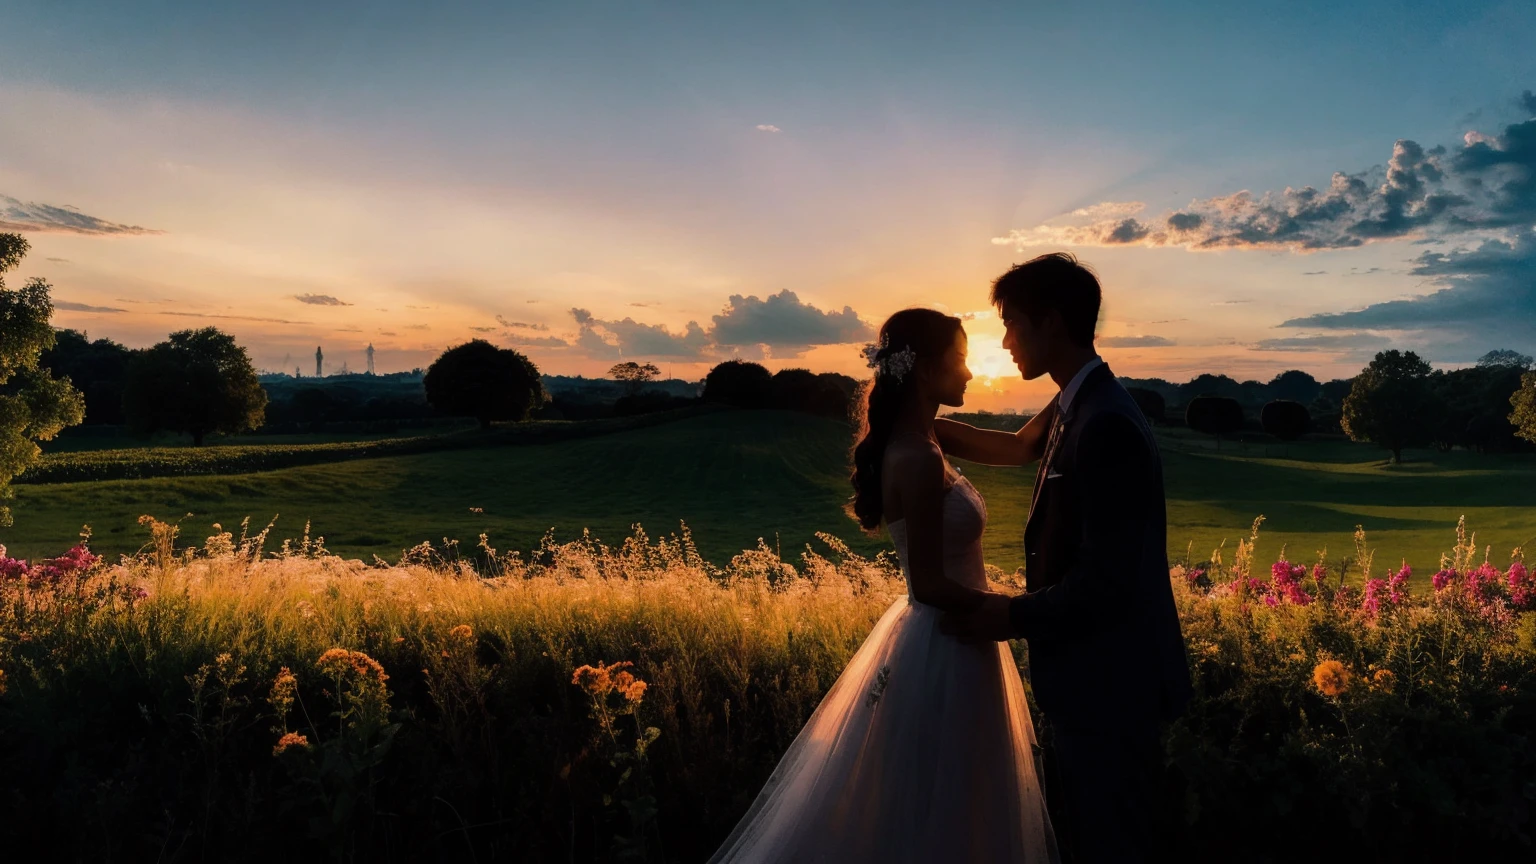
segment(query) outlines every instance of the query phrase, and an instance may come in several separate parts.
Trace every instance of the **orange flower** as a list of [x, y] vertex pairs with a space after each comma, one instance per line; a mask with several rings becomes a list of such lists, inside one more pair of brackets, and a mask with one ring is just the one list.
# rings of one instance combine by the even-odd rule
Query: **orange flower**
[[290, 732], [283, 735], [279, 740], [273, 750], [273, 756], [279, 755], [291, 747], [298, 747], [307, 749], [310, 746], [306, 736], [295, 732]]
[[274, 681], [269, 697], [269, 702], [280, 717], [285, 717], [291, 709], [296, 693], [297, 683], [296, 678], [287, 666], [283, 666], [280, 670]]
[[1384, 669], [1379, 669], [1371, 676], [1371, 688], [1378, 689], [1387, 692], [1391, 692], [1395, 683], [1395, 675], [1390, 670]]
[[1339, 661], [1330, 659], [1319, 663], [1313, 671], [1313, 681], [1318, 690], [1324, 695], [1331, 698], [1335, 698], [1341, 695], [1349, 688], [1350, 676], [1348, 669]]
[[454, 627], [449, 631], [448, 635], [450, 639], [456, 641], [467, 642], [473, 639], [473, 632], [471, 627], [466, 624], [461, 624]]
[[325, 651], [317, 661], [316, 666], [333, 677], [340, 677], [350, 670], [363, 677], [373, 676], [381, 683], [387, 681], [389, 677], [380, 664], [363, 652], [346, 650], [341, 648], [333, 648]]

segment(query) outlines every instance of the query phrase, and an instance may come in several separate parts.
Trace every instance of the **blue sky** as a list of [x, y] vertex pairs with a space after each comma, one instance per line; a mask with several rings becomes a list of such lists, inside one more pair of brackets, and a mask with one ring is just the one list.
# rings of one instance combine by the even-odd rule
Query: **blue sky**
[[[1526, 284], [1532, 222], [1522, 201], [1466, 200], [1479, 219], [1422, 219], [1411, 230], [1352, 247], [1329, 241], [1306, 253], [1287, 243], [1106, 242], [1095, 227], [1106, 213], [1147, 224], [1188, 209], [1213, 224], [1249, 216], [1208, 202], [1239, 192], [1328, 187], [1335, 171], [1379, 188], [1399, 138], [1419, 142], [1443, 182], [1526, 195], [1521, 93], [1536, 87], [1536, 7], [1529, 3], [1047, 4], [391, 4], [226, 4], [11, 3], [0, 39], [0, 220], [26, 227], [35, 251], [21, 271], [53, 282], [62, 324], [144, 345], [179, 327], [211, 322], [237, 333], [260, 365], [277, 369], [324, 341], [329, 356], [348, 357], [375, 343], [385, 368], [410, 368], [472, 334], [522, 347], [548, 371], [599, 372], [616, 357], [657, 357], [692, 375], [727, 355], [856, 372], [856, 342], [886, 314], [913, 303], [981, 313], [987, 282], [1011, 262], [1063, 244], [1097, 266], [1107, 285], [1103, 351], [1123, 373], [1185, 377], [1206, 370], [1260, 378], [1289, 367], [1346, 375], [1383, 344], [1420, 349], [1442, 364], [1465, 363], [1490, 347], [1536, 348], [1531, 329], [1499, 325], [1536, 308]], [[1008, 383], [991, 322], [979, 315], [971, 324], [980, 372], [997, 378], [994, 401], [1026, 407], [1040, 395]], [[1440, 302], [1434, 316], [1384, 305], [1448, 288], [1472, 291], [1477, 303]], [[62, 225], [43, 208], [69, 206], [107, 226], [141, 226], [157, 234]], [[1461, 153], [1479, 142], [1499, 159], [1482, 169]]]

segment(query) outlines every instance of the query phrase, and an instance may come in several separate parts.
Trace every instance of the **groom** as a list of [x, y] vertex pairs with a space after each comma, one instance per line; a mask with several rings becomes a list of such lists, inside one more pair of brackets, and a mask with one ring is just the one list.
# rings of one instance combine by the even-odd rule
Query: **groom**
[[1026, 381], [1048, 374], [1061, 392], [1018, 434], [979, 429], [955, 421], [937, 420], [935, 428], [945, 453], [981, 463], [1021, 466], [1040, 459], [1025, 534], [1027, 593], [1013, 598], [993, 596], [971, 614], [946, 618], [946, 631], [969, 639], [1027, 639], [1031, 685], [1050, 728], [1057, 782], [1047, 793], [1057, 799], [1058, 833], [1075, 863], [1140, 861], [1157, 856], [1162, 764], [1160, 724], [1178, 714], [1193, 692], [1169, 579], [1162, 466], [1155, 439], [1140, 409], [1092, 347], [1102, 294], [1096, 275], [1069, 254], [1055, 252], [1016, 266], [995, 281], [990, 298], [1005, 324], [1004, 343]]

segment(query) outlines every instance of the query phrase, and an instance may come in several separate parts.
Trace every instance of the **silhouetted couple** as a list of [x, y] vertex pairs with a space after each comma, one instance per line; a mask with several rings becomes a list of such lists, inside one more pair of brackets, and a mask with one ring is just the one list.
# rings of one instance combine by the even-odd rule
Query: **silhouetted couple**
[[[907, 309], [889, 317], [865, 355], [875, 373], [864, 390], [862, 420], [853, 454], [851, 513], [867, 532], [885, 525], [898, 552], [909, 593], [885, 613], [790, 747], [754, 804], [712, 860], [724, 862], [1131, 862], [1158, 857], [1163, 764], [1160, 727], [1186, 704], [1192, 690], [1169, 579], [1162, 472], [1157, 444], [1140, 410], [1092, 348], [1102, 291], [1094, 274], [1068, 254], [1051, 254], [1020, 264], [995, 280], [990, 297], [1006, 328], [1003, 343], [1027, 381], [1049, 374], [1061, 392], [1016, 434], [987, 430], [936, 417], [940, 406], [960, 407], [968, 381], [967, 338], [960, 319], [928, 309]], [[1025, 533], [1027, 592], [1015, 598], [990, 590], [984, 571], [985, 502], [945, 455], [992, 465], [1023, 466], [1039, 461]], [[1028, 641], [1030, 684], [1051, 730], [1044, 795], [1035, 762], [1036, 737], [1008, 638]]]

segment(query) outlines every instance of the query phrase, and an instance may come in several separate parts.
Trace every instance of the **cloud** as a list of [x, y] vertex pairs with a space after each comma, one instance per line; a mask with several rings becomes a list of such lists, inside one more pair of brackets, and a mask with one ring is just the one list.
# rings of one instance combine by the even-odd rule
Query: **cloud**
[[112, 222], [85, 214], [73, 207], [24, 202], [8, 196], [0, 195], [0, 231], [11, 231], [45, 233], [69, 233], [87, 235], [130, 235], [159, 234], [163, 231]]
[[1304, 271], [1300, 274], [1304, 276], [1310, 276], [1325, 275], [1329, 272], [1325, 270], [1318, 270], [1314, 271]]
[[265, 323], [274, 323], [296, 325], [301, 325], [311, 323], [289, 320], [263, 317], [207, 313], [164, 311], [155, 311], [150, 314], [191, 318], [208, 319], [235, 320]]
[[474, 332], [483, 333], [497, 332], [499, 328], [493, 327], [471, 326], [469, 329]]
[[430, 326], [425, 324], [412, 324], [410, 325], [404, 325], [403, 329], [423, 331], [430, 330]]
[[1397, 140], [1386, 166], [1355, 172], [1335, 172], [1324, 190], [1308, 186], [1254, 194], [1247, 190], [1193, 201], [1181, 209], [1147, 217], [1140, 202], [1104, 202], [992, 240], [997, 244], [1024, 248], [1041, 245], [1140, 246], [1172, 246], [1190, 249], [1286, 249], [1300, 251], [1351, 248], [1378, 241], [1419, 238], [1428, 235], [1527, 226], [1536, 221], [1536, 120], [1507, 125], [1499, 134], [1468, 133], [1457, 148], [1439, 146], [1427, 149], [1411, 139]]
[[782, 132], [782, 128], [769, 124], [760, 124], [755, 127], [756, 130], [771, 133], [778, 133]]
[[527, 323], [509, 320], [501, 315], [496, 315], [495, 320], [505, 328], [514, 329], [521, 329], [542, 332], [547, 332], [549, 329], [548, 325], [536, 323]]
[[1536, 115], [1536, 94], [1529, 90], [1524, 90], [1518, 101], [1519, 106], [1529, 115]]
[[1382, 336], [1366, 333], [1351, 333], [1275, 338], [1262, 340], [1253, 346], [1256, 350], [1266, 351], [1315, 352], [1333, 352], [1368, 351], [1386, 347], [1390, 344], [1390, 340]]
[[674, 333], [663, 325], [644, 324], [627, 317], [620, 320], [599, 320], [586, 309], [572, 308], [571, 313], [580, 329], [576, 345], [587, 350], [592, 356], [601, 358], [634, 357], [649, 357], [679, 359], [699, 359], [706, 355], [712, 344], [710, 337], [696, 321], [689, 321], [681, 333]]
[[1100, 346], [1115, 348], [1133, 348], [1168, 347], [1176, 345], [1175, 341], [1156, 335], [1142, 335], [1140, 336], [1121, 336], [1099, 337], [1096, 341]]
[[863, 341], [872, 337], [873, 329], [848, 305], [840, 311], [823, 311], [801, 302], [795, 293], [786, 289], [763, 300], [753, 296], [732, 295], [722, 313], [712, 317], [714, 342], [723, 346], [766, 345], [778, 352], [798, 353], [816, 345], [839, 344]]
[[330, 295], [305, 293], [307, 294], [294, 295], [293, 299], [305, 304], [321, 306], [349, 306], [354, 305]]
[[1530, 321], [1536, 320], [1536, 231], [1524, 230], [1507, 239], [1487, 239], [1475, 248], [1439, 252], [1425, 251], [1414, 260], [1410, 272], [1442, 287], [1427, 295], [1373, 304], [1354, 311], [1313, 315], [1285, 321], [1282, 326], [1334, 329], [1437, 330], [1457, 329], [1489, 339], [1508, 333], [1518, 347], [1529, 348], [1536, 340]]
[[67, 311], [102, 313], [119, 313], [127, 311], [119, 308], [96, 306], [76, 302], [61, 300], [57, 300], [52, 303], [55, 309]]
[[69, 259], [58, 257], [46, 257], [45, 260], [56, 263], [65, 264], [71, 263]]
[[557, 337], [548, 336], [542, 337], [525, 336], [514, 334], [509, 334], [504, 338], [511, 344], [526, 347], [567, 348], [571, 347], [568, 342]]

